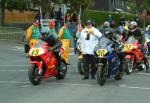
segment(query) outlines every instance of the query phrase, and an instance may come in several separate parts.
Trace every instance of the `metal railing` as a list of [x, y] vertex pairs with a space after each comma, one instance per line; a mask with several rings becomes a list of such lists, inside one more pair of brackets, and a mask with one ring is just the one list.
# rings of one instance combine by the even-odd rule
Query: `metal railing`
[[23, 29], [19, 28], [11, 27], [0, 27], [0, 39], [3, 40], [1, 39], [8, 40], [12, 40], [21, 41], [23, 34]]

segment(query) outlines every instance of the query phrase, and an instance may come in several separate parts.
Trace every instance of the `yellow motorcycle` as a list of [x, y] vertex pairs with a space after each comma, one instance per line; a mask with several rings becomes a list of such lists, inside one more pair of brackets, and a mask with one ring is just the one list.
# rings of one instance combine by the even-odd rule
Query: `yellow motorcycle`
[[84, 71], [83, 73], [84, 69], [83, 71], [83, 56], [81, 51], [81, 47], [80, 40], [78, 40], [77, 43], [78, 57], [78, 65], [77, 63], [78, 67], [78, 70], [81, 75], [83, 75]]

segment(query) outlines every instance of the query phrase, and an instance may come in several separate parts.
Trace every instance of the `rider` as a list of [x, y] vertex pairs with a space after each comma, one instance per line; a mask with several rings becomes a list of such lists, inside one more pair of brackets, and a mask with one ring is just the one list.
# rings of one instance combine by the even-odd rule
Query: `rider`
[[43, 40], [46, 41], [50, 47], [51, 48], [48, 48], [50, 52], [54, 52], [55, 55], [57, 60], [57, 70], [61, 70], [62, 69], [61, 62], [61, 56], [59, 55], [60, 51], [60, 48], [62, 44], [59, 40], [54, 28], [55, 24], [54, 26], [54, 21], [52, 20], [50, 20], [49, 25], [50, 29], [48, 33], [48, 37]]
[[129, 30], [127, 34], [126, 35], [124, 40], [127, 41], [130, 36], [134, 36], [136, 40], [137, 38], [138, 42], [142, 45], [141, 46], [140, 48], [143, 53], [144, 48], [144, 44], [145, 38], [144, 40], [144, 35], [140, 29], [138, 27], [137, 23], [135, 21], [131, 21], [129, 26]]
[[123, 60], [125, 55], [123, 51], [122, 53], [122, 46], [119, 42], [118, 43], [116, 39], [117, 39], [114, 35], [113, 31], [115, 31], [111, 28], [109, 28], [108, 30], [107, 28], [107, 32], [106, 30], [104, 34], [105, 36], [105, 37], [109, 39], [112, 43], [112, 49], [113, 47], [120, 60], [120, 64], [121, 64], [119, 68], [123, 68], [123, 64], [122, 66], [123, 62]]
[[[129, 28], [129, 32], [128, 33], [125, 37], [125, 41], [127, 41], [130, 36], [134, 36], [136, 40], [137, 38], [138, 42], [142, 45], [138, 48], [142, 51], [140, 52], [144, 52], [144, 48], [145, 36], [142, 32], [138, 27], [137, 23], [135, 21], [131, 21], [133, 22], [130, 22]], [[149, 67], [150, 66], [146, 65], [146, 69], [147, 67], [146, 72], [150, 72]], [[145, 64], [147, 64], [147, 59], [145, 56], [144, 59]]]

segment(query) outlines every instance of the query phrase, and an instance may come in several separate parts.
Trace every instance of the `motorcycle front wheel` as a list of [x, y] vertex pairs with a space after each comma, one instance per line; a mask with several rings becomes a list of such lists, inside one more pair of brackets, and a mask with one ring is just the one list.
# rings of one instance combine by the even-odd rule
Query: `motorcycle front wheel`
[[38, 69], [36, 64], [31, 64], [31, 66], [30, 66], [28, 71], [28, 75], [30, 82], [34, 85], [39, 85], [41, 83], [42, 79], [42, 71], [39, 75], [39, 69]]
[[97, 71], [96, 75], [97, 73], [97, 82], [98, 82], [100, 86], [104, 85], [105, 82], [107, 78], [108, 73], [108, 69], [106, 65], [102, 64], [101, 64], [99, 65], [98, 66]]
[[132, 73], [133, 69], [134, 61], [133, 59], [125, 59], [124, 64], [126, 74], [128, 74], [128, 75]]

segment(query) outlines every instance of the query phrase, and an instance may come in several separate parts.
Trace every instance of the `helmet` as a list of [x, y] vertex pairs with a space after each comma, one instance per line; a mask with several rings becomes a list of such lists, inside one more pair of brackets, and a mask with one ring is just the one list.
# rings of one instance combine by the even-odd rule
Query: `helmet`
[[131, 20], [130, 25], [137, 26], [137, 22], [133, 21], [132, 22]]
[[92, 20], [87, 20], [87, 25], [93, 24], [91, 25], [94, 26], [94, 21]]
[[137, 26], [137, 22], [133, 21], [131, 21], [130, 24], [130, 29], [135, 29]]
[[150, 30], [150, 26], [149, 24], [146, 28], [146, 31]]
[[109, 39], [112, 39], [113, 37], [113, 33], [112, 29], [107, 29], [104, 33], [105, 37]]
[[104, 21], [104, 26], [109, 27], [110, 27], [110, 24], [107, 20], [105, 23]]
[[48, 32], [48, 31], [47, 27], [43, 26], [41, 28], [41, 34], [49, 33]]

